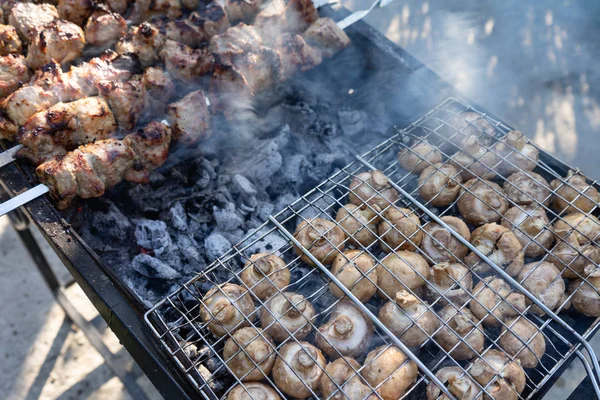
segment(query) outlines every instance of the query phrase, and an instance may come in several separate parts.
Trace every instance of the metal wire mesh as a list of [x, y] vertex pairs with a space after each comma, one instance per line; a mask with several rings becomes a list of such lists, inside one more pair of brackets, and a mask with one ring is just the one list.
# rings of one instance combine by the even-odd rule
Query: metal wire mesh
[[[508, 188], [528, 199], [528, 186], [518, 185], [495, 171], [517, 170], [536, 185], [550, 186], [519, 166], [529, 160], [506, 139], [509, 128], [458, 99], [448, 99], [416, 122], [367, 153], [285, 208], [207, 269], [147, 312], [146, 321], [194, 386], [207, 398], [225, 398], [237, 383], [247, 388], [244, 376], [234, 377], [230, 360], [242, 351], [255, 368], [266, 359], [253, 360], [248, 353], [249, 346], [228, 333], [220, 337], [211, 332], [216, 324], [222, 326], [221, 310], [205, 313], [211, 296], [226, 295], [223, 284], [234, 283], [244, 289], [228, 299], [241, 319], [237, 327], [254, 325], [268, 332], [275, 322], [265, 325], [263, 320], [279, 320], [266, 304], [275, 296], [291, 292], [300, 294], [315, 307], [315, 315], [305, 320], [311, 333], [299, 339], [286, 329], [285, 339], [272, 344], [261, 330], [256, 332], [256, 340], [266, 340], [274, 355], [298, 378], [300, 373], [282, 353], [283, 346], [294, 342], [304, 350], [307, 342], [329, 348], [328, 362], [344, 354], [318, 329], [331, 319], [333, 310], [352, 299], [363, 319], [375, 328], [367, 348], [353, 355], [360, 364], [344, 363], [368, 392], [381, 399], [384, 387], [394, 384], [392, 374], [378, 380], [368, 379], [368, 370], [376, 365], [379, 356], [364, 362], [368, 352], [380, 346], [399, 346], [408, 356], [398, 368], [407, 371], [413, 361], [421, 370], [401, 398], [422, 396], [427, 385], [434, 380], [451, 397], [447, 382], [436, 381], [434, 373], [447, 366], [459, 367], [462, 373], [472, 377], [470, 361], [479, 360], [490, 366], [482, 354], [497, 349], [514, 361], [530, 353], [525, 370], [526, 384], [519, 398], [532, 398], [573, 353], [581, 357], [577, 333], [564, 329], [564, 325], [574, 326], [585, 339], [598, 325], [598, 319], [577, 316], [577, 322], [558, 323], [552, 316], [538, 311], [517, 287], [506, 283], [502, 290], [484, 278], [498, 275], [497, 265], [486, 267], [477, 257], [458, 255], [455, 238], [432, 220], [431, 216], [461, 216], [457, 204], [470, 195], [479, 202], [470, 208], [487, 211], [499, 223], [506, 210], [493, 214], [498, 205], [459, 177], [473, 170], [505, 188], [475, 176], [477, 184], [496, 193], [507, 205], [530, 214], [543, 209], [550, 223], [533, 233], [520, 225], [504, 224], [527, 239], [523, 251], [535, 247], [537, 254], [519, 262], [536, 262], [526, 274], [513, 273], [522, 284], [528, 284], [542, 261], [550, 260], [562, 270], [550, 283], [560, 286], [566, 270], [575, 278], [568, 293], [547, 308], [560, 312], [567, 308], [577, 288], [587, 283], [580, 266], [573, 268], [572, 263], [596, 264], [594, 239], [588, 230], [548, 204], [549, 198], [565, 198], [565, 186], [575, 190], [574, 199], [588, 198], [596, 203], [592, 190], [579, 188], [563, 177], [562, 164], [542, 151], [534, 171], [548, 181], [557, 180], [543, 198], [528, 200], [528, 206], [516, 203], [503, 192]], [[262, 267], [249, 257], [264, 251], [282, 258], [283, 263], [256, 285], [240, 279], [242, 271]], [[411, 325], [400, 333], [375, 316], [390, 301]], [[458, 275], [448, 274], [438, 281], [432, 277], [433, 266], [445, 260], [431, 249], [445, 253], [448, 260], [462, 266]], [[480, 150], [460, 165], [452, 161], [464, 140], [476, 136]], [[431, 168], [418, 175], [402, 168], [397, 159], [400, 150]], [[502, 260], [501, 245], [482, 246], [478, 249], [502, 267], [510, 268], [515, 259]], [[420, 195], [436, 179], [443, 183], [436, 191], [452, 187], [460, 195], [440, 202], [440, 195]], [[415, 297], [428, 307], [414, 314], [394, 294], [405, 289], [404, 299]], [[532, 321], [536, 328], [533, 337], [519, 338], [515, 319]], [[314, 374], [332, 379], [331, 372], [318, 363], [315, 354], [309, 352]], [[414, 145], [426, 141], [442, 158], [436, 159], [425, 153], [416, 154]], [[341, 380], [328, 398], [354, 398]], [[496, 379], [481, 383], [474, 380], [472, 386], [493, 396]], [[276, 285], [271, 278], [286, 268], [290, 273], [290, 283]], [[521, 347], [510, 352], [503, 349], [502, 338], [511, 335]], [[282, 397], [291, 395], [278, 387], [271, 374], [262, 380]], [[272, 297], [260, 299], [253, 292], [267, 281]], [[228, 340], [237, 343], [237, 351], [227, 360], [222, 349]], [[469, 313], [475, 303], [489, 314], [483, 322]], [[550, 256], [558, 248], [568, 249], [572, 257], [568, 261]], [[319, 386], [305, 387], [308, 396], [324, 398]], [[287, 305], [286, 313], [297, 313], [301, 297]], [[573, 232], [580, 234], [586, 246], [565, 239]], [[549, 226], [563, 223], [562, 240]], [[250, 293], [254, 306], [245, 311], [245, 293]], [[573, 208], [586, 216], [597, 214], [597, 209], [577, 210], [579, 202]], [[407, 348], [409, 328], [414, 336], [422, 338]], [[535, 353], [541, 337], [546, 346], [543, 355]], [[346, 268], [351, 269], [350, 281], [338, 274]], [[358, 256], [373, 262], [360, 269]], [[490, 306], [483, 296], [497, 295]], [[554, 244], [548, 245], [546, 231], [550, 232]], [[400, 188], [409, 196], [399, 196], [394, 187]], [[380, 170], [389, 182], [371, 170]], [[515, 305], [514, 298], [522, 300], [523, 306]], [[410, 199], [418, 198], [421, 208]], [[572, 318], [564, 311], [560, 317]]]

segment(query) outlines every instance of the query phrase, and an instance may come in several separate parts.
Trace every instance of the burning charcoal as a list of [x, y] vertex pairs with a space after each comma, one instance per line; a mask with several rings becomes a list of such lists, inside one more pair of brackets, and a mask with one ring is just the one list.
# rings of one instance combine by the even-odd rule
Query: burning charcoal
[[234, 244], [238, 243], [242, 240], [246, 233], [243, 229], [237, 229], [233, 231], [223, 232], [217, 232], [227, 239], [230, 243]]
[[[247, 251], [247, 254], [253, 254], [266, 252], [271, 253], [280, 249], [287, 245], [289, 242], [277, 233], [271, 232], [263, 238], [250, 246]], [[268, 231], [268, 228], [263, 228], [263, 231], [252, 233], [253, 237], [258, 237], [264, 234]]]
[[135, 235], [138, 245], [145, 249], [152, 250], [158, 256], [168, 252], [172, 244], [170, 236], [167, 229], [167, 225], [163, 221], [145, 220], [138, 221], [135, 231]]
[[269, 216], [273, 214], [274, 208], [273, 204], [266, 202], [259, 201], [256, 208], [256, 215], [260, 220], [264, 222], [265, 221], [269, 218]]
[[133, 269], [142, 275], [150, 278], [154, 278], [170, 280], [181, 278], [180, 274], [166, 263], [158, 259], [147, 254], [142, 253], [134, 257], [132, 264]]
[[246, 196], [251, 196], [253, 197], [257, 195], [257, 190], [254, 184], [251, 183], [247, 178], [240, 174], [235, 174], [232, 178], [232, 182], [239, 193], [240, 193]]
[[198, 244], [194, 239], [186, 235], [180, 235], [178, 238], [178, 246], [182, 255], [187, 262], [191, 265], [194, 271], [200, 271], [204, 265], [204, 262], [198, 250], [200, 246]]
[[358, 110], [352, 110], [348, 111], [339, 111], [338, 115], [342, 131], [345, 135], [349, 136], [353, 136], [365, 131], [367, 120], [367, 115], [364, 111]]
[[187, 217], [185, 210], [182, 203], [177, 203], [170, 209], [171, 219], [172, 224], [175, 228], [181, 231], [186, 231], [188, 226]]
[[243, 215], [245, 216], [251, 213], [255, 210], [257, 205], [257, 201], [255, 197], [246, 197], [241, 199], [242, 203], [243, 204], [239, 204], [239, 212]]
[[92, 213], [91, 226], [93, 227], [105, 237], [118, 241], [122, 241], [126, 240], [132, 230], [132, 226], [128, 219], [113, 202], [103, 199], [98, 202], [104, 204], [107, 206], [106, 212], [98, 211]]
[[215, 207], [214, 208], [213, 216], [220, 230], [225, 231], [232, 231], [240, 227], [243, 223], [243, 219], [236, 213], [236, 209], [234, 203], [227, 203], [226, 208], [219, 209]]
[[295, 194], [287, 193], [277, 198], [277, 199], [274, 204], [275, 204], [275, 211], [279, 211], [282, 210], [296, 199], [296, 198]]
[[265, 140], [260, 142], [256, 149], [248, 152], [249, 157], [237, 163], [231, 172], [238, 173], [242, 173], [259, 186], [264, 188], [271, 185], [271, 177], [280, 170], [282, 163], [282, 157], [279, 151], [279, 143], [275, 140]]
[[206, 238], [204, 243], [205, 247], [206, 254], [210, 262], [212, 262], [227, 252], [232, 246], [230, 242], [222, 235], [218, 233], [213, 233]]
[[291, 156], [286, 158], [286, 162], [281, 175], [282, 179], [281, 180], [287, 184], [299, 184], [303, 182], [311, 166], [308, 160], [305, 155], [301, 154], [295, 154]]

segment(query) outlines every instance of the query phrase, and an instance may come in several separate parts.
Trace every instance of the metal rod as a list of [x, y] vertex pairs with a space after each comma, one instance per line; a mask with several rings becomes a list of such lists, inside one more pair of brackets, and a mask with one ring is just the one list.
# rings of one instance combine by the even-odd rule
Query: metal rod
[[345, 29], [355, 23], [365, 18], [369, 14], [377, 7], [382, 8], [389, 4], [394, 0], [375, 0], [369, 8], [364, 10], [361, 10], [354, 12], [343, 19], [337, 22], [338, 28]]
[[49, 188], [43, 184], [38, 184], [38, 185], [20, 194], [1, 204], [0, 205], [0, 217], [20, 207], [36, 198], [41, 196], [49, 192]]
[[24, 146], [20, 144], [17, 145], [1, 153], [0, 154], [0, 167], [2, 167], [11, 163], [15, 160], [15, 156], [17, 152], [23, 148]]

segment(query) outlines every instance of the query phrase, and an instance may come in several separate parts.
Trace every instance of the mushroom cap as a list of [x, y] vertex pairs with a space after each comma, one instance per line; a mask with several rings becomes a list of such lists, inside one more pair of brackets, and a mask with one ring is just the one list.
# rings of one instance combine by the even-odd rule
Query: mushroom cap
[[551, 182], [551, 186], [555, 193], [553, 200], [554, 207], [557, 211], [569, 213], [576, 212], [583, 212], [587, 213], [592, 211], [600, 201], [600, 194], [597, 189], [587, 183], [584, 176], [573, 171], [569, 171], [567, 177], [563, 179], [556, 179]]
[[490, 381], [495, 380], [495, 383], [487, 387], [487, 392], [493, 396], [484, 395], [485, 398], [493, 398], [499, 400], [509, 399], [514, 400], [518, 400], [518, 395], [522, 393], [525, 387], [526, 381], [526, 376], [524, 370], [518, 362], [511, 361], [509, 357], [501, 351], [494, 349], [489, 349], [482, 356], [473, 362], [469, 370], [470, 376], [484, 388]]
[[466, 267], [458, 263], [449, 263], [445, 262], [436, 264], [430, 269], [430, 278], [427, 284], [424, 288], [424, 297], [432, 303], [438, 299], [440, 299], [436, 304], [442, 306], [452, 303], [460, 307], [467, 303], [470, 299], [469, 293], [472, 291], [473, 285], [472, 273]]
[[451, 129], [449, 140], [453, 143], [459, 146], [465, 138], [475, 135], [480, 142], [487, 142], [494, 136], [495, 128], [480, 114], [475, 112], [469, 111], [452, 117], [449, 121], [449, 126], [455, 129]]
[[[352, 358], [346, 357], [342, 357], [328, 364], [325, 369], [325, 373], [321, 379], [321, 389], [323, 398], [334, 400], [373, 400], [378, 398], [363, 380], [359, 372], [360, 364]], [[338, 388], [341, 388], [341, 392]]]
[[276, 360], [272, 371], [272, 375], [276, 386], [283, 392], [292, 397], [302, 399], [310, 397], [313, 392], [318, 392], [326, 364], [326, 360], [320, 350], [309, 343], [301, 341], [302, 342], [290, 342], [284, 345], [279, 351], [279, 356]]
[[[526, 264], [517, 277], [522, 286], [529, 291], [546, 306], [550, 309], [553, 310], [559, 306], [565, 292], [565, 284], [559, 270], [551, 263], [545, 261], [539, 262], [540, 261]], [[530, 310], [539, 315], [544, 315], [543, 311], [538, 307], [534, 305]], [[530, 300], [526, 299], [527, 303], [531, 304]]]
[[203, 322], [208, 323], [208, 327], [215, 336], [223, 336], [228, 333], [232, 333], [238, 329], [249, 325], [256, 318], [255, 307], [252, 297], [247, 290], [238, 285], [230, 283], [226, 283], [210, 289], [203, 298], [200, 312], [200, 316]]
[[570, 292], [573, 293], [571, 300], [573, 305], [576, 310], [585, 315], [592, 317], [596, 317], [600, 316], [600, 269], [594, 265], [588, 265], [585, 270], [586, 282], [582, 284], [582, 279], [578, 279], [571, 282], [570, 288]]
[[229, 393], [226, 400], [281, 400], [281, 398], [275, 390], [267, 385], [257, 382], [248, 382], [244, 384], [245, 388], [241, 385], [235, 386]]
[[514, 130], [507, 133], [505, 137], [495, 145], [495, 151], [503, 160], [499, 167], [499, 171], [503, 176], [507, 176], [520, 171], [520, 170], [531, 171], [536, 167], [539, 160], [539, 152], [536, 147], [528, 143], [528, 140], [520, 131]]
[[450, 164], [444, 164], [438, 163], [424, 169], [421, 173], [418, 183], [420, 196], [432, 205], [437, 207], [450, 205], [457, 197], [460, 191], [460, 185], [463, 180], [455, 167]]
[[291, 292], [277, 294], [267, 301], [261, 311], [260, 319], [262, 328], [273, 337], [276, 342], [282, 342], [290, 336], [290, 332], [299, 341], [308, 335], [312, 329], [311, 321], [315, 314], [315, 310], [311, 303], [300, 294]]
[[[442, 384], [446, 385], [451, 393], [459, 400], [472, 400], [481, 398], [481, 389], [470, 378], [468, 374], [459, 367], [445, 367], [438, 370], [435, 374]], [[448, 398], [432, 380], [427, 387], [427, 400], [448, 400]]]
[[334, 359], [343, 356], [353, 357], [361, 355], [366, 349], [370, 343], [373, 332], [373, 326], [370, 320], [349, 300], [340, 300], [334, 307], [331, 313], [329, 321], [319, 328], [319, 333], [316, 337], [316, 343], [329, 357]]
[[275, 346], [270, 336], [262, 331], [262, 329], [253, 327], [246, 327], [238, 330], [225, 342], [223, 353], [223, 357], [228, 367], [237, 378], [243, 381], [258, 381], [264, 379], [270, 373], [275, 360]]
[[345, 232], [348, 237], [348, 241], [356, 246], [363, 246], [367, 247], [376, 241], [376, 236], [377, 224], [380, 218], [374, 210], [379, 211], [379, 206], [374, 206], [372, 210], [370, 207], [357, 205], [349, 203], [341, 207], [336, 214], [336, 221]]
[[502, 328], [498, 344], [507, 354], [519, 360], [524, 368], [535, 368], [546, 350], [546, 344], [544, 336], [538, 328], [534, 325], [525, 317], [515, 317], [507, 320]]
[[[320, 218], [313, 218], [301, 222], [297, 227], [294, 235], [295, 239], [317, 259], [324, 264], [330, 264], [338, 253], [344, 250], [344, 246], [345, 235], [342, 229], [333, 222]], [[316, 265], [299, 247], [293, 245], [297, 255], [300, 256], [301, 260], [309, 265], [314, 266]]]
[[240, 274], [240, 278], [260, 300], [265, 300], [273, 294], [289, 285], [290, 281], [290, 272], [284, 260], [273, 254], [264, 252], [255, 254], [250, 256], [248, 261], [245, 263], [244, 268]]
[[481, 328], [477, 327], [479, 321], [467, 308], [458, 310], [452, 305], [446, 305], [438, 314], [447, 324], [440, 329], [434, 337], [437, 343], [445, 350], [450, 352], [450, 356], [457, 360], [468, 360], [478, 355], [483, 351], [485, 338]]
[[580, 245], [582, 245], [597, 241], [600, 237], [600, 220], [596, 217], [592, 215], [587, 215], [580, 213], [571, 213], [556, 221], [554, 225], [554, 231], [560, 238], [567, 239], [573, 239]]
[[547, 257], [546, 261], [550, 262], [556, 266], [561, 271], [564, 278], [577, 278], [584, 275], [584, 271], [587, 266], [591, 264], [595, 265], [600, 263], [600, 248], [595, 244], [591, 244], [579, 245], [574, 238], [569, 236], [565, 239], [559, 240], [549, 256]]
[[439, 326], [440, 323], [435, 313], [430, 310], [428, 306], [416, 297], [403, 290], [396, 293], [394, 301], [388, 302], [381, 307], [378, 317], [383, 324], [406, 345], [410, 347], [415, 347], [420, 346], [430, 338]]
[[[522, 246], [515, 234], [507, 228], [496, 223], [487, 223], [474, 230], [471, 235], [471, 244], [490, 259], [495, 264], [499, 267], [507, 271], [511, 276], [515, 276], [522, 269], [524, 262], [524, 255]], [[475, 253], [471, 253], [466, 257], [464, 261], [475, 273], [480, 274], [490, 271], [491, 266], [484, 262]]]
[[501, 223], [505, 227], [512, 231], [523, 247], [525, 256], [530, 257], [536, 257], [545, 254], [548, 248], [549, 250], [554, 242], [554, 236], [552, 232], [548, 227], [550, 222], [546, 213], [543, 209], [535, 205], [530, 206], [512, 207], [505, 213]]
[[[331, 271], [339, 281], [353, 293], [360, 301], [365, 302], [371, 299], [373, 295], [377, 292], [378, 273], [375, 267], [375, 260], [366, 252], [359, 250], [348, 250], [342, 254], [339, 254], [334, 260], [332, 266]], [[333, 281], [329, 285], [330, 290], [333, 295], [339, 298], [343, 297], [345, 294]]]
[[403, 148], [398, 154], [398, 161], [403, 168], [415, 174], [419, 173], [432, 164], [438, 163], [442, 161], [442, 157], [440, 153], [436, 148], [425, 141], [420, 141], [412, 146], [411, 148]]
[[[470, 311], [487, 326], [500, 326], [501, 322], [525, 312], [526, 306], [525, 296], [521, 293], [512, 291], [509, 285], [503, 279], [494, 276], [490, 276], [479, 282], [475, 287], [473, 291], [474, 300], [470, 302]], [[489, 310], [493, 310], [490, 316]]]
[[384, 252], [388, 253], [393, 250], [403, 250], [414, 251], [420, 245], [423, 238], [423, 233], [421, 229], [421, 224], [419, 218], [414, 211], [404, 208], [397, 208], [390, 207], [385, 214], [385, 219], [382, 220], [378, 226], [378, 233], [381, 240], [381, 248]]
[[397, 201], [399, 197], [398, 192], [390, 185], [388, 177], [384, 175], [381, 171], [375, 170], [376, 171], [363, 172], [354, 177], [350, 184], [349, 200], [353, 204], [359, 205], [366, 204], [373, 206], [377, 205], [382, 210], [386, 209]]
[[361, 374], [371, 387], [377, 387], [378, 394], [385, 400], [396, 400], [402, 397], [411, 386], [417, 381], [418, 370], [414, 362], [408, 360], [406, 355], [397, 347], [384, 345], [372, 350], [366, 357]]
[[464, 183], [457, 205], [458, 210], [462, 217], [474, 225], [478, 226], [487, 223], [499, 221], [508, 208], [508, 202], [502, 188], [496, 183], [486, 180], [480, 180], [472, 179]]
[[412, 290], [419, 288], [425, 284], [425, 279], [429, 279], [429, 267], [426, 261], [419, 254], [407, 251], [396, 251], [398, 252], [388, 254], [377, 267], [378, 275], [378, 284], [381, 291], [392, 299], [398, 291], [408, 288]]
[[476, 136], [472, 135], [463, 140], [460, 145], [463, 150], [453, 155], [449, 161], [460, 173], [462, 179], [467, 180], [479, 177], [485, 179], [491, 179], [496, 175], [495, 170], [500, 160], [494, 152], [488, 150], [480, 144]]
[[513, 202], [520, 205], [537, 205], [541, 204], [545, 205], [549, 205], [551, 198], [550, 184], [540, 175], [534, 172], [527, 172], [519, 171], [509, 176], [503, 184], [503, 188], [508, 198]]
[[[464, 245], [442, 226], [434, 222], [429, 222], [424, 227], [425, 234], [421, 246], [421, 250], [435, 263], [462, 261], [469, 249]], [[465, 222], [456, 217], [450, 216], [445, 216], [440, 219], [448, 225], [461, 236], [469, 242], [471, 239], [471, 234]]]

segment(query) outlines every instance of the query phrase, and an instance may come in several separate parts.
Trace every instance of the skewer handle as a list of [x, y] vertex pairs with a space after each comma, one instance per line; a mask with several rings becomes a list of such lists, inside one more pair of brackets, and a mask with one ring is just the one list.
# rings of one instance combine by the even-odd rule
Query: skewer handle
[[0, 167], [2, 167], [13, 162], [15, 158], [16, 153], [24, 147], [23, 145], [19, 144], [7, 150], [2, 153], [0, 153]]
[[10, 212], [34, 199], [43, 195], [49, 192], [49, 188], [43, 184], [38, 184], [38, 185], [20, 194], [1, 204], [0, 205], [0, 217]]

